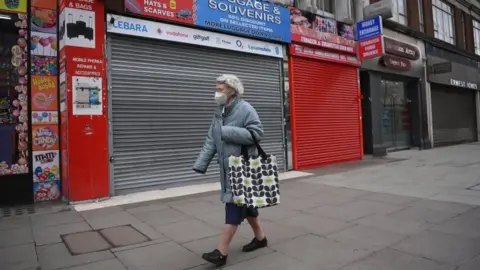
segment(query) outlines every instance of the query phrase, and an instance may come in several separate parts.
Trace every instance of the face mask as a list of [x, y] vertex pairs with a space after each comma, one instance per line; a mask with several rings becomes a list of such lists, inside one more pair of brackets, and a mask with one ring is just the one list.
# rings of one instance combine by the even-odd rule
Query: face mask
[[216, 92], [215, 93], [215, 100], [217, 103], [217, 104], [221, 105], [225, 105], [227, 101], [227, 97], [224, 93]]

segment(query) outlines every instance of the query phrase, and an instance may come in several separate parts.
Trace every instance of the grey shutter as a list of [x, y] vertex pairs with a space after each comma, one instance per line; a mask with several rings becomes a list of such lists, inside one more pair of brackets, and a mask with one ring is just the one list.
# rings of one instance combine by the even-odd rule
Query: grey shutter
[[262, 144], [266, 151], [277, 156], [282, 171], [284, 167], [284, 154], [281, 87], [281, 59], [176, 43], [113, 35], [109, 37], [111, 53], [109, 65], [111, 92], [111, 132], [113, 136], [113, 176], [115, 194], [207, 182], [218, 181], [218, 166], [216, 159], [212, 162], [206, 175], [199, 175], [192, 171], [193, 164], [202, 146], [213, 116], [214, 103], [215, 79], [220, 75], [226, 73], [236, 74], [243, 82], [245, 87], [245, 97], [257, 110], [266, 131]]
[[441, 146], [476, 141], [476, 120], [475, 95], [474, 91], [433, 84], [431, 86], [432, 113], [433, 133], [434, 146]]

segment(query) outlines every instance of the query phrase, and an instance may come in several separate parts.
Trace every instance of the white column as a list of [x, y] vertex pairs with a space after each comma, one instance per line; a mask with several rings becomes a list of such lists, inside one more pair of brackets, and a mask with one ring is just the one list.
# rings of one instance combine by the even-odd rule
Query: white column
[[[354, 14], [355, 18], [354, 18], [356, 22], [363, 20], [363, 8], [368, 5], [370, 1], [368, 0], [354, 0]], [[336, 1], [339, 2], [343, 2], [341, 1]]]

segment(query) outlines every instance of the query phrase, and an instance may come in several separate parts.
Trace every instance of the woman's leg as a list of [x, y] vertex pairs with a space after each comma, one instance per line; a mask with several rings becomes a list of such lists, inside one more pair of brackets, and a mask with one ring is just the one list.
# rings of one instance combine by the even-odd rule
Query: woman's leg
[[259, 240], [263, 240], [265, 237], [265, 235], [261, 226], [258, 216], [256, 217], [247, 217], [247, 220], [253, 231], [256, 239]]
[[224, 228], [223, 227], [223, 232], [218, 246], [218, 250], [224, 255], [226, 256], [228, 253], [229, 247], [232, 240], [237, 230], [238, 226], [236, 225], [226, 224]]
[[253, 240], [248, 244], [243, 247], [243, 251], [246, 252], [251, 252], [256, 250], [262, 248], [266, 247], [268, 244], [268, 242], [260, 223], [258, 210], [256, 209], [247, 209], [246, 216], [247, 220], [251, 227], [253, 231], [255, 236]]

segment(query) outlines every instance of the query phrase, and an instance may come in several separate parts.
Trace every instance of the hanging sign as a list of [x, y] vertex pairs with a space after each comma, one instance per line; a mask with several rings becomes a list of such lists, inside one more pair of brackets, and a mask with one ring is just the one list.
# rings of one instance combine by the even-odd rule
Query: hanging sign
[[205, 27], [248, 36], [288, 43], [291, 41], [290, 26], [290, 14], [287, 8], [264, 1], [217, 0], [210, 0], [208, 1], [197, 1], [196, 8], [197, 25]]
[[4, 11], [14, 13], [26, 13], [27, 11], [27, 0], [1, 0], [0, 3], [0, 11]]
[[359, 56], [360, 60], [363, 60], [376, 57], [381, 56], [385, 53], [384, 46], [383, 36], [377, 36], [372, 38], [364, 40], [358, 42], [359, 46]]
[[361, 21], [357, 23], [356, 32], [356, 36], [358, 41], [369, 39], [374, 37], [383, 35], [383, 30], [382, 17], [378, 16], [367, 20]]

